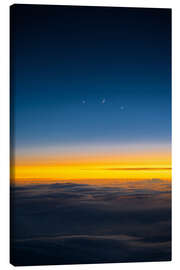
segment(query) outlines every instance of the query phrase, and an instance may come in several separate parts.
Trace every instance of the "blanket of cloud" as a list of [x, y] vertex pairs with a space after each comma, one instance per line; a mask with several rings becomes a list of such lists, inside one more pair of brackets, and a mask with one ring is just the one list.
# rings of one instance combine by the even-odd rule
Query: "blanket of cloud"
[[158, 261], [171, 260], [171, 190], [170, 183], [157, 179], [151, 180], [141, 181], [138, 187], [138, 183], [133, 182], [111, 187], [93, 186], [85, 184], [65, 183], [43, 184], [11, 187], [11, 252], [10, 259], [12, 264], [17, 266], [32, 265], [61, 264], [102, 263], [125, 262]]

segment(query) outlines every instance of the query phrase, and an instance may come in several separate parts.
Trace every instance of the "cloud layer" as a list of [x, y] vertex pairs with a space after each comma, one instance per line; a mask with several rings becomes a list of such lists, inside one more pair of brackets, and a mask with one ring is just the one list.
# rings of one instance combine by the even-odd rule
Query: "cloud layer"
[[118, 187], [104, 187], [70, 183], [62, 183], [13, 187], [11, 188], [12, 196], [11, 204], [12, 208], [11, 215], [11, 262], [16, 265], [70, 264], [77, 263], [123, 262], [138, 261], [149, 261], [170, 260], [171, 256], [171, 200], [170, 183], [156, 179], [151, 180], [147, 180], [136, 183], [123, 184]]

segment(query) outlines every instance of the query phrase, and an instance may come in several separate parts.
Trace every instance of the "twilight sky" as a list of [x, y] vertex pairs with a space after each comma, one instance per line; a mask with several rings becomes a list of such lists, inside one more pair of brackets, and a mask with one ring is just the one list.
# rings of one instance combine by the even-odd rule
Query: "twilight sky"
[[33, 5], [12, 5], [11, 10], [11, 153], [11, 249], [10, 259], [12, 264], [17, 266], [36, 265], [154, 261], [171, 260], [171, 9], [74, 7]]
[[34, 155], [51, 156], [53, 149], [62, 149], [57, 153], [63, 155], [71, 149], [78, 148], [78, 152], [85, 152], [94, 147], [101, 147], [102, 153], [106, 152], [106, 147], [114, 153], [114, 149], [125, 145], [129, 154], [133, 151], [132, 145], [136, 144], [136, 149], [156, 149], [159, 154], [160, 148], [169, 153], [170, 149], [171, 130], [171, 41], [170, 10], [152, 9], [130, 9], [96, 8], [74, 7], [70, 9], [66, 7], [16, 5], [14, 9], [12, 43], [14, 77], [12, 79], [12, 113], [14, 109], [14, 144], [17, 156], [32, 156], [34, 150]]

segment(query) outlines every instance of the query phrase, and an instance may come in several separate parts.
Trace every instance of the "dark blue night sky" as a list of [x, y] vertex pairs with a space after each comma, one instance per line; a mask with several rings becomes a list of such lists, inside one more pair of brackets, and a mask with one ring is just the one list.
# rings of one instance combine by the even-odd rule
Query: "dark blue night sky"
[[30, 147], [34, 145], [62, 144], [70, 143], [102, 141], [111, 142], [135, 142], [139, 141], [150, 142], [169, 142], [171, 133], [171, 38], [170, 11], [163, 9], [97, 8], [75, 7], [71, 8], [47, 6], [32, 6], [18, 5], [13, 9], [16, 13], [13, 26], [14, 34], [12, 38], [13, 48], [13, 65], [15, 77], [12, 81], [15, 106], [15, 138], [18, 148]]

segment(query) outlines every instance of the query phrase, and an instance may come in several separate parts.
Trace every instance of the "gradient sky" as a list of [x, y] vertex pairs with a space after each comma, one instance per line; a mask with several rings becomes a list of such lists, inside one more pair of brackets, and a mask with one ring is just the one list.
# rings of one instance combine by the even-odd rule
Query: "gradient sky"
[[[57, 162], [57, 153], [62, 158], [71, 148], [72, 155], [78, 152], [78, 156], [83, 153], [90, 153], [92, 147], [102, 147], [97, 152], [107, 153], [107, 147], [111, 153], [125, 145], [129, 156], [133, 151], [135, 143], [136, 153], [142, 148], [147, 154], [154, 149], [154, 155], [165, 153], [169, 161], [171, 137], [171, 19], [170, 10], [161, 9], [99, 8], [72, 7], [34, 6], [16, 5], [12, 12], [12, 67], [13, 71], [11, 92], [12, 96], [12, 110], [14, 121], [13, 134], [14, 146], [16, 157], [33, 160], [34, 156], [54, 158]], [[160, 165], [169, 163], [160, 161]]]
[[171, 260], [171, 9], [73, 7], [32, 5], [12, 5], [11, 10], [11, 154], [11, 228], [10, 261], [15, 266], [36, 265], [154, 261]]

